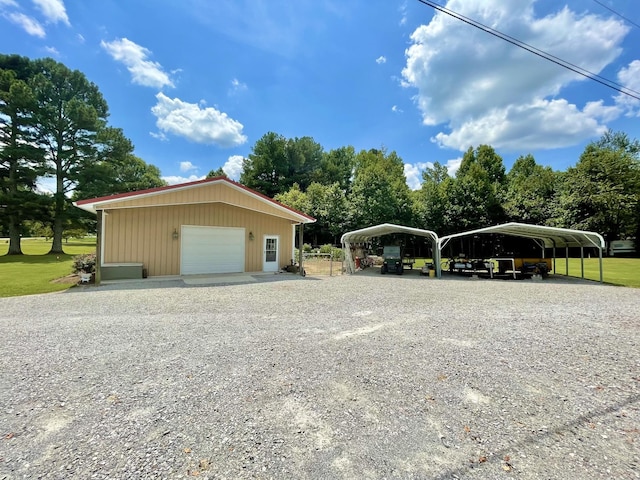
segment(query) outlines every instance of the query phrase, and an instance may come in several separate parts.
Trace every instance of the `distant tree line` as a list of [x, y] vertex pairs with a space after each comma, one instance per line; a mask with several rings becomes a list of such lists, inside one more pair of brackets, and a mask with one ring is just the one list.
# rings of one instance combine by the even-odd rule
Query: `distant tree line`
[[327, 151], [310, 137], [288, 139], [271, 131], [257, 141], [244, 162], [240, 182], [285, 204], [315, 217], [318, 223], [305, 227], [308, 241], [316, 245], [339, 242], [340, 235], [347, 231], [382, 223], [392, 223], [432, 230], [443, 235], [514, 221], [540, 225], [588, 230], [601, 233], [607, 241], [623, 238], [638, 238], [640, 227], [640, 142], [630, 139], [625, 133], [608, 131], [599, 140], [588, 145], [575, 165], [562, 172], [538, 165], [532, 155], [520, 156], [507, 173], [502, 159], [491, 146], [481, 145], [467, 150], [455, 175], [451, 176], [444, 165], [434, 162], [424, 171], [421, 188], [415, 191], [409, 190], [404, 173], [404, 161], [394, 152], [374, 148], [357, 152], [350, 146]]
[[[94, 228], [95, 218], [71, 206], [73, 200], [131, 191], [165, 185], [156, 166], [149, 165], [133, 154], [134, 146], [124, 135], [122, 130], [108, 125], [108, 106], [97, 86], [89, 81], [81, 72], [72, 70], [50, 58], [32, 60], [22, 56], [0, 54], [0, 231], [10, 237], [8, 254], [21, 254], [21, 234], [42, 234], [53, 239], [50, 253], [63, 253], [62, 239], [71, 232], [85, 232]], [[36, 183], [40, 177], [51, 178], [55, 183], [55, 191], [49, 194], [38, 191]]]

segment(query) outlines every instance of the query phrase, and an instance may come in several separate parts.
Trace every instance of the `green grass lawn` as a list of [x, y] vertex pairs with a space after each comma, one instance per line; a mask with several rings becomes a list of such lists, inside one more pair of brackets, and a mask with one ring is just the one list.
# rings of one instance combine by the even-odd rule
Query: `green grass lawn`
[[[605, 283], [636, 288], [640, 288], [640, 258], [633, 258], [607, 257], [603, 259], [603, 279]], [[597, 258], [584, 258], [584, 275], [586, 279], [599, 281], [599, 263]], [[569, 275], [575, 277], [581, 277], [581, 267], [579, 258], [569, 258]], [[565, 275], [566, 267], [566, 258], [556, 258], [556, 269], [558, 274]], [[432, 263], [431, 259], [416, 258], [414, 269], [420, 268], [426, 263]]]
[[[65, 255], [47, 255], [51, 245], [51, 240], [25, 238], [21, 241], [23, 256], [7, 256], [8, 241], [0, 238], [0, 297], [4, 297], [63, 291], [74, 285], [67, 283], [56, 283], [52, 281], [72, 274], [72, 259], [75, 255], [93, 252], [96, 246], [94, 238], [70, 241], [63, 246]], [[640, 288], [640, 258], [603, 258], [604, 281], [611, 284], [637, 288]], [[599, 267], [597, 258], [588, 258], [584, 260], [585, 278], [599, 281]], [[569, 276], [581, 277], [580, 259], [569, 258]], [[558, 258], [556, 262], [557, 273], [565, 275], [565, 258]], [[418, 269], [432, 260], [417, 258], [413, 269]]]
[[75, 255], [93, 252], [96, 247], [95, 239], [73, 240], [63, 244], [65, 254], [59, 255], [48, 255], [51, 245], [51, 240], [25, 238], [21, 241], [21, 245], [24, 255], [10, 256], [6, 255], [8, 248], [8, 240], [0, 238], [0, 297], [24, 295], [53, 292], [66, 290], [75, 284], [65, 283], [52, 283], [52, 281], [72, 274], [72, 259]]

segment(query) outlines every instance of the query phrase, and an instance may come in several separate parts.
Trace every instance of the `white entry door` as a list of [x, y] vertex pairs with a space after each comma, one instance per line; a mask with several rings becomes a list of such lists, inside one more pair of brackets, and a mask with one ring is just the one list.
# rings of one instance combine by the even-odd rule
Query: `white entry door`
[[268, 272], [277, 272], [279, 269], [279, 256], [278, 252], [279, 248], [279, 236], [265, 236], [264, 239], [263, 267], [263, 271]]

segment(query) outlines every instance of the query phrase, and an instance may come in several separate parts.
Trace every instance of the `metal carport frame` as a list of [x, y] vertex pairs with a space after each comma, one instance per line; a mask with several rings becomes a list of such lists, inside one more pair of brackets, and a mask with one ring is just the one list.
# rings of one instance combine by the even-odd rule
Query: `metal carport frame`
[[565, 248], [566, 266], [566, 274], [568, 277], [568, 247], [581, 247], [581, 275], [584, 279], [584, 247], [597, 248], [599, 256], [600, 282], [603, 282], [602, 253], [606, 246], [604, 239], [600, 234], [593, 232], [553, 227], [542, 226], [513, 222], [504, 224], [441, 237], [438, 242], [438, 256], [440, 257], [443, 249], [451, 239], [479, 234], [499, 234], [534, 239], [543, 250], [543, 258], [545, 248], [553, 248], [553, 269], [556, 274], [556, 248]]
[[386, 223], [345, 233], [341, 238], [342, 247], [345, 253], [346, 271], [351, 274], [356, 272], [355, 262], [351, 255], [351, 244], [368, 242], [371, 238], [378, 237], [394, 233], [402, 233], [429, 238], [432, 242], [433, 260], [437, 276], [440, 277], [440, 252], [438, 240], [438, 235], [433, 231], [398, 225]]

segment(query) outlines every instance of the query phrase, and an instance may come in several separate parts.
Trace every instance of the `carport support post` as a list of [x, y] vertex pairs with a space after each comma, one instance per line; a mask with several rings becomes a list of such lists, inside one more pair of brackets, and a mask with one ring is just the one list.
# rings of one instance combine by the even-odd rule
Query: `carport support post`
[[585, 247], [581, 246], [581, 278], [585, 279], [584, 278], [584, 248]]
[[569, 276], [569, 248], [567, 244], [565, 247], [565, 270], [566, 277], [567, 276]]
[[299, 272], [301, 276], [304, 276], [303, 261], [303, 232], [304, 224], [300, 222], [298, 231], [299, 233], [299, 242], [298, 240], [299, 246]]
[[602, 247], [600, 247], [598, 248], [599, 254], [599, 263], [600, 279], [600, 283], [603, 283], [603, 258]]

